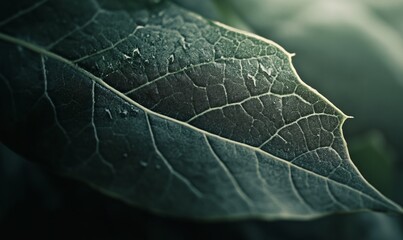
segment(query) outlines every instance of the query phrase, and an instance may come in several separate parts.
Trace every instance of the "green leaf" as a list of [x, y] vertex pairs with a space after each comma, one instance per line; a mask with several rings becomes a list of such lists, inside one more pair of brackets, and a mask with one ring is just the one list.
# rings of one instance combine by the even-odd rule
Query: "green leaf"
[[269, 219], [308, 219], [335, 212], [347, 212], [367, 209], [390, 212], [402, 212], [401, 208], [383, 196], [366, 182], [351, 162], [340, 127], [347, 117], [327, 100], [300, 80], [291, 63], [292, 55], [271, 41], [207, 20], [167, 2], [156, 4], [131, 1], [49, 1], [20, 1], [12, 5], [1, 2], [0, 40], [1, 60], [0, 64], [1, 140], [17, 152], [61, 174], [84, 181], [106, 193], [131, 204], [164, 214], [194, 218], [221, 218], [254, 217]]
[[[403, 2], [396, 0], [374, 1], [345, 1], [293, 0], [285, 1], [273, 0], [269, 1], [261, 0], [239, 1], [226, 0], [225, 4], [227, 11], [232, 10], [232, 14], [243, 20], [250, 30], [262, 36], [270, 38], [280, 43], [291, 51], [297, 53], [294, 63], [300, 74], [307, 83], [315, 88], [347, 113], [353, 115], [355, 119], [347, 124], [345, 130], [345, 135], [348, 140], [367, 131], [381, 130], [387, 141], [397, 152], [400, 166], [403, 166], [403, 149], [401, 145], [400, 135], [403, 130], [403, 111], [396, 110], [402, 108], [403, 94], [403, 54], [403, 17]], [[227, 17], [228, 13], [218, 14], [211, 16], [232, 26], [243, 27]], [[398, 183], [395, 191], [401, 190]], [[197, 8], [191, 8], [196, 11], [204, 11]], [[378, 114], [373, 114], [375, 108]], [[181, 0], [175, 0], [179, 2], [186, 2]]]
[[[339, 1], [297, 0], [281, 1], [277, 0], [223, 1], [219, 0], [226, 9], [210, 17], [238, 28], [247, 25], [248, 30], [281, 43], [288, 50], [297, 53], [297, 57], [293, 58], [293, 63], [304, 81], [315, 88], [345, 112], [355, 117], [353, 121], [349, 121], [343, 129], [346, 140], [351, 144], [356, 138], [360, 138], [364, 132], [380, 131], [385, 138], [389, 149], [396, 153], [396, 165], [391, 169], [393, 173], [381, 175], [386, 169], [380, 169], [376, 174], [381, 178], [373, 179], [374, 172], [367, 171], [369, 166], [362, 167], [361, 162], [366, 165], [371, 165], [367, 157], [369, 153], [358, 155], [354, 153], [353, 145], [349, 145], [352, 159], [364, 176], [372, 184], [377, 187], [384, 185], [382, 182], [394, 175], [403, 175], [403, 149], [401, 145], [401, 133], [403, 129], [403, 111], [401, 111], [403, 99], [402, 89], [403, 61], [403, 34], [403, 2], [398, 0], [372, 1]], [[393, 189], [392, 194], [381, 186], [380, 190], [402, 205], [403, 195], [399, 181], [395, 179], [387, 187]], [[382, 165], [384, 157], [371, 156], [377, 164]], [[206, 11], [189, 5], [194, 11], [204, 12]], [[192, 1], [174, 0], [183, 5]], [[233, 22], [234, 18], [242, 19], [244, 23]]]

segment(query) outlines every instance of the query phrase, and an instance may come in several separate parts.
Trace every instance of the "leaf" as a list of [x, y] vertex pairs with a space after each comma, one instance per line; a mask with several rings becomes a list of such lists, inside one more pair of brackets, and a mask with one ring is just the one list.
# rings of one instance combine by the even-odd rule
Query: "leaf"
[[21, 1], [11, 6], [1, 3], [3, 19], [0, 23], [0, 47], [2, 54], [0, 63], [1, 141], [19, 153], [59, 173], [85, 182], [105, 193], [137, 206], [168, 215], [196, 218], [223, 218], [256, 217], [268, 219], [308, 219], [335, 212], [347, 212], [368, 209], [391, 212], [402, 212], [401, 208], [383, 196], [367, 183], [353, 165], [349, 157], [340, 127], [347, 117], [327, 100], [300, 80], [291, 64], [291, 55], [271, 41], [206, 20], [169, 2], [154, 4], [131, 1], [49, 1]]
[[[355, 120], [350, 122], [345, 129], [345, 135], [348, 140], [368, 131], [381, 130], [389, 144], [396, 150], [401, 167], [403, 162], [403, 148], [401, 148], [400, 134], [403, 130], [403, 111], [396, 110], [402, 108], [403, 64], [403, 29], [402, 1], [391, 0], [381, 1], [340, 1], [334, 2], [313, 0], [279, 1], [275, 0], [267, 1], [262, 0], [236, 1], [229, 0], [225, 2], [226, 9], [232, 9], [232, 14], [242, 19], [249, 29], [262, 36], [271, 38], [294, 52], [298, 53], [298, 57], [294, 59], [294, 63], [300, 74], [309, 85], [313, 86], [344, 111], [354, 116]], [[241, 24], [236, 24], [223, 13], [212, 16], [227, 24], [237, 27]], [[400, 185], [396, 184], [396, 191], [400, 192]], [[197, 8], [191, 8], [196, 11], [203, 11]], [[361, 93], [356, 95], [359, 88]], [[377, 114], [373, 113], [377, 108]]]
[[[403, 25], [403, 2], [394, 0], [378, 1], [340, 1], [296, 0], [284, 1], [272, 0], [268, 1], [262, 0], [238, 1], [226, 0], [228, 1], [215, 1], [224, 4], [225, 9], [211, 17], [237, 28], [244, 28], [246, 24], [248, 30], [281, 43], [287, 49], [297, 53], [297, 57], [293, 59], [293, 63], [301, 77], [311, 86], [315, 88], [343, 111], [354, 116], [354, 121], [349, 121], [344, 128], [344, 136], [349, 143], [350, 153], [354, 162], [367, 180], [376, 187], [381, 186], [383, 181], [393, 176], [403, 175], [403, 149], [401, 145], [401, 137], [403, 117], [402, 105], [403, 99], [402, 89], [403, 61]], [[396, 166], [392, 168], [392, 174], [382, 175], [383, 169], [376, 173], [384, 179], [382, 180], [372, 178], [373, 173], [368, 171], [368, 166], [362, 167], [361, 163], [369, 165], [367, 155], [356, 155], [351, 147], [354, 140], [361, 137], [364, 132], [381, 131], [388, 145], [396, 154]], [[403, 191], [397, 178], [387, 187], [394, 191], [386, 191], [382, 188], [378, 189], [399, 203], [403, 204]], [[188, 4], [191, 9], [197, 12], [203, 12], [207, 11]], [[382, 159], [372, 155], [378, 164], [383, 164]], [[182, 5], [192, 1], [174, 0]], [[242, 19], [243, 23], [239, 24], [234, 18]]]

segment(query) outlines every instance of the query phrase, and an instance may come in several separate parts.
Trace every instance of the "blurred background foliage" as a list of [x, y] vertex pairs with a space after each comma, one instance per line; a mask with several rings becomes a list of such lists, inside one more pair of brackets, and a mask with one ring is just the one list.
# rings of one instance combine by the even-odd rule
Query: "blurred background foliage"
[[[174, 0], [180, 5], [211, 19], [263, 36], [280, 44], [288, 51], [297, 54], [293, 59], [293, 63], [302, 79], [329, 99], [345, 113], [355, 117], [345, 123], [344, 131], [352, 159], [367, 180], [388, 197], [403, 206], [403, 147], [400, 139], [403, 129], [403, 0], [359, 0], [355, 1], [335, 0]], [[156, 216], [141, 210], [131, 208], [118, 201], [104, 196], [79, 183], [55, 176], [20, 158], [4, 146], [0, 146], [0, 227], [3, 233], [8, 231], [15, 236], [35, 235], [55, 239], [85, 239], [89, 238], [132, 239], [349, 239], [403, 239], [403, 217], [372, 213], [365, 213], [330, 216], [308, 222], [288, 221], [268, 222], [255, 220], [213, 223], [189, 221]]]

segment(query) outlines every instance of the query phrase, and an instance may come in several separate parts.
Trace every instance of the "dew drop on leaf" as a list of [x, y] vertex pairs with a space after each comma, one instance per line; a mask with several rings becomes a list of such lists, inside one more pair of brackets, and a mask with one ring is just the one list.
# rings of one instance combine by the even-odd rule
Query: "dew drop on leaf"
[[141, 56], [141, 54], [138, 48], [135, 48], [132, 53], [133, 56], [137, 54], [137, 55]]
[[131, 59], [131, 57], [125, 54], [123, 54], [123, 58], [126, 59], [124, 60]]
[[113, 119], [111, 112], [108, 108], [105, 108], [105, 111], [109, 118], [112, 119]]
[[120, 108], [119, 113], [122, 117], [126, 117], [128, 115], [128, 111], [125, 109], [121, 109]]
[[174, 61], [174, 56], [175, 55], [171, 54], [168, 59], [170, 63], [173, 63]]
[[139, 111], [137, 108], [132, 108], [132, 115], [135, 117], [138, 115]]

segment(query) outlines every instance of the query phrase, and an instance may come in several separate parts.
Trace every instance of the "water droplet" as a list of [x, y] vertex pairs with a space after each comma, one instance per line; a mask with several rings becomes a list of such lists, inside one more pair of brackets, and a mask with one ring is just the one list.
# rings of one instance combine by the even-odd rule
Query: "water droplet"
[[263, 64], [259, 64], [260, 69], [264, 72], [269, 76], [272, 76], [272, 72], [273, 70], [270, 66], [268, 70]]
[[128, 154], [127, 153], [123, 153], [123, 157], [126, 158], [128, 157]]
[[131, 109], [132, 110], [132, 114], [134, 117], [138, 115], [139, 111], [136, 107], [133, 106]]
[[141, 54], [138, 48], [135, 48], [132, 53], [132, 56], [138, 55], [141, 56]]
[[134, 32], [136, 32], [140, 29], [144, 28], [144, 25], [136, 25]]
[[188, 47], [188, 42], [187, 44], [185, 38], [182, 37], [179, 41], [182, 46], [182, 47], [185, 51]]
[[120, 108], [119, 113], [122, 117], [126, 117], [128, 115], [128, 111], [125, 109], [121, 109]]
[[108, 108], [105, 108], [105, 112], [106, 112], [110, 119], [113, 119], [111, 112]]
[[175, 55], [171, 54], [168, 59], [169, 62], [172, 63], [174, 62], [174, 56]]
[[140, 165], [143, 167], [147, 167], [148, 165], [149, 164], [145, 161], [140, 161]]
[[253, 85], [256, 86], [256, 81], [257, 81], [255, 77], [249, 74], [247, 74], [247, 77], [253, 81]]

